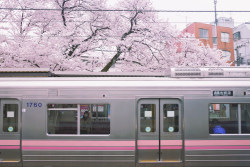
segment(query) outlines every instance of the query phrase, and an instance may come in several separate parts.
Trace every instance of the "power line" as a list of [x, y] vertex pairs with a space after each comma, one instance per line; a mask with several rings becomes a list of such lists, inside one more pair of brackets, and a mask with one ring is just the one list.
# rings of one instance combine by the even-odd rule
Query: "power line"
[[[8, 35], [2, 34], [3, 36], [8, 37], [40, 37], [38, 38], [42, 37], [46, 37], [61, 38], [80, 38], [85, 37], [83, 38], [87, 38], [90, 36], [84, 35], [24, 35], [26, 36], [18, 35]], [[190, 39], [201, 39], [203, 40], [202, 38], [192, 37], [187, 37], [181, 36], [183, 37], [164, 37], [167, 39], [185, 39], [189, 38]], [[120, 38], [123, 36], [107, 35], [104, 35], [100, 36], [100, 38], [104, 37], [111, 38]], [[142, 35], [139, 35], [135, 36], [132, 35], [128, 37], [135, 38], [142, 38], [146, 36]], [[204, 40], [208, 39], [207, 40], [207, 41], [212, 39], [214, 39], [214, 37], [208, 37], [205, 39]], [[233, 40], [235, 39], [230, 37], [226, 39]], [[241, 39], [246, 39], [250, 40], [250, 38], [242, 38], [244, 37], [240, 38]], [[223, 38], [218, 38], [221, 39], [225, 39]], [[185, 33], [184, 30], [183, 32]]]
[[[77, 11], [94, 12], [139, 12], [137, 11], [144, 12], [162, 12], [179, 13], [214, 13], [214, 10], [143, 10], [125, 9], [72, 9], [66, 8], [62, 10], [69, 11]], [[4, 10], [21, 11], [60, 11], [63, 9], [47, 8], [0, 8], [0, 10]], [[228, 13], [229, 11], [229, 13], [233, 12], [238, 13], [250, 13], [250, 10], [218, 10], [215, 12], [225, 13], [223, 12]]]
[[[210, 23], [208, 20], [207, 22], [203, 21], [187, 21], [189, 22], [183, 21], [159, 21], [157, 22], [145, 22], [143, 23], [156, 24], [164, 24], [168, 23], [173, 24], [185, 24], [189, 23], [188, 24], [196, 22], [207, 24], [211, 24], [211, 20]], [[10, 23], [8, 22], [17, 23], [24, 22], [24, 23], [28, 22], [26, 23], [33, 22], [31, 21], [30, 21], [26, 20], [28, 21], [22, 20], [24, 21], [10, 20], [4, 20], [0, 21], [0, 23]], [[33, 21], [35, 23], [58, 23], [62, 22], [61, 20], [47, 21], [42, 21], [38, 20], [40, 21]], [[92, 21], [75, 21], [71, 20], [66, 22], [71, 23], [84, 23], [82, 22], [92, 23]], [[234, 23], [247, 23], [245, 22], [235, 22], [234, 20]], [[103, 23], [102, 21], [94, 21], [96, 22]]]

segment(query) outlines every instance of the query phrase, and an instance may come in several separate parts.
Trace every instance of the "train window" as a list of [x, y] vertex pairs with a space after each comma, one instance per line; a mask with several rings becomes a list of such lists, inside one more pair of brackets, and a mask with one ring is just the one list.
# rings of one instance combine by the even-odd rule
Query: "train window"
[[238, 105], [236, 104], [210, 104], [209, 107], [209, 130], [210, 134], [238, 134]]
[[178, 132], [179, 130], [179, 105], [177, 104], [164, 104], [163, 107], [163, 131], [166, 132]]
[[4, 104], [3, 109], [3, 132], [18, 132], [18, 104]]
[[108, 104], [49, 104], [48, 107], [48, 134], [76, 134], [80, 135], [87, 134], [110, 134], [110, 105]]
[[140, 131], [143, 132], [149, 133], [151, 132], [155, 132], [156, 130], [156, 105], [154, 104], [141, 104], [140, 109]]
[[210, 104], [209, 107], [209, 130], [210, 134], [249, 134], [250, 132], [250, 104]]
[[80, 134], [110, 134], [110, 105], [108, 104], [81, 104], [80, 107]]
[[241, 104], [241, 132], [244, 134], [248, 133], [249, 135], [250, 131], [250, 104]]
[[72, 109], [68, 110], [67, 110], [63, 108], [59, 108], [55, 110], [53, 109], [49, 109], [48, 112], [48, 134], [77, 134], [77, 110]]

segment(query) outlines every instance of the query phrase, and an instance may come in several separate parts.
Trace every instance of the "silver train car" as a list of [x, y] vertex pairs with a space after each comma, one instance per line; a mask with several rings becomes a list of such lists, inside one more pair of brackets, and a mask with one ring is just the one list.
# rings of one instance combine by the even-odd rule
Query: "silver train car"
[[171, 77], [166, 77], [162, 75], [133, 75], [129, 74], [115, 75], [106, 73], [80, 74], [28, 70], [20, 72], [13, 70], [2, 70], [0, 80], [0, 167], [7, 167], [124, 167], [234, 167], [250, 166], [250, 72], [249, 68], [223, 69], [216, 68], [192, 69], [183, 69], [173, 69]]

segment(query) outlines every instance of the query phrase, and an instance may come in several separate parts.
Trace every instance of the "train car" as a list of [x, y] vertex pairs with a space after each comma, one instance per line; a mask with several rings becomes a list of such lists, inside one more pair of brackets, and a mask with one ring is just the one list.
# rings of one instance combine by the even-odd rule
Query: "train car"
[[167, 76], [160, 74], [136, 74], [84, 73], [56, 72], [29, 70], [23, 71], [1, 69], [0, 76], [0, 167], [7, 167], [125, 167], [236, 167], [250, 166], [250, 70], [246, 68], [193, 68], [189, 69], [181, 68], [172, 69], [172, 76]]

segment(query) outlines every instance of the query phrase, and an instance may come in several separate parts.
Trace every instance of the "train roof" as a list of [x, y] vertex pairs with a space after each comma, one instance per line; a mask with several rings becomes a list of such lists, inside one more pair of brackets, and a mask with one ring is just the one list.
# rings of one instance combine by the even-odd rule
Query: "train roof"
[[167, 78], [250, 78], [250, 68], [246, 67], [212, 67], [192, 68], [183, 67], [181, 68], [171, 68], [171, 71], [161, 72], [105, 72], [92, 72], [70, 71], [51, 71], [47, 68], [0, 68], [0, 77], [153, 77], [162, 78], [160, 77]]
[[104, 88], [111, 89], [129, 88], [144, 89], [150, 88], [155, 89], [166, 87], [173, 88], [173, 87], [185, 89], [186, 88], [197, 88], [220, 87], [250, 87], [250, 78], [181, 78], [159, 77], [6, 77], [2, 77], [0, 80], [0, 89], [7, 88], [17, 88], [26, 89], [37, 88], [41, 89], [56, 88], [60, 89], [77, 88], [91, 88], [100, 89]]

